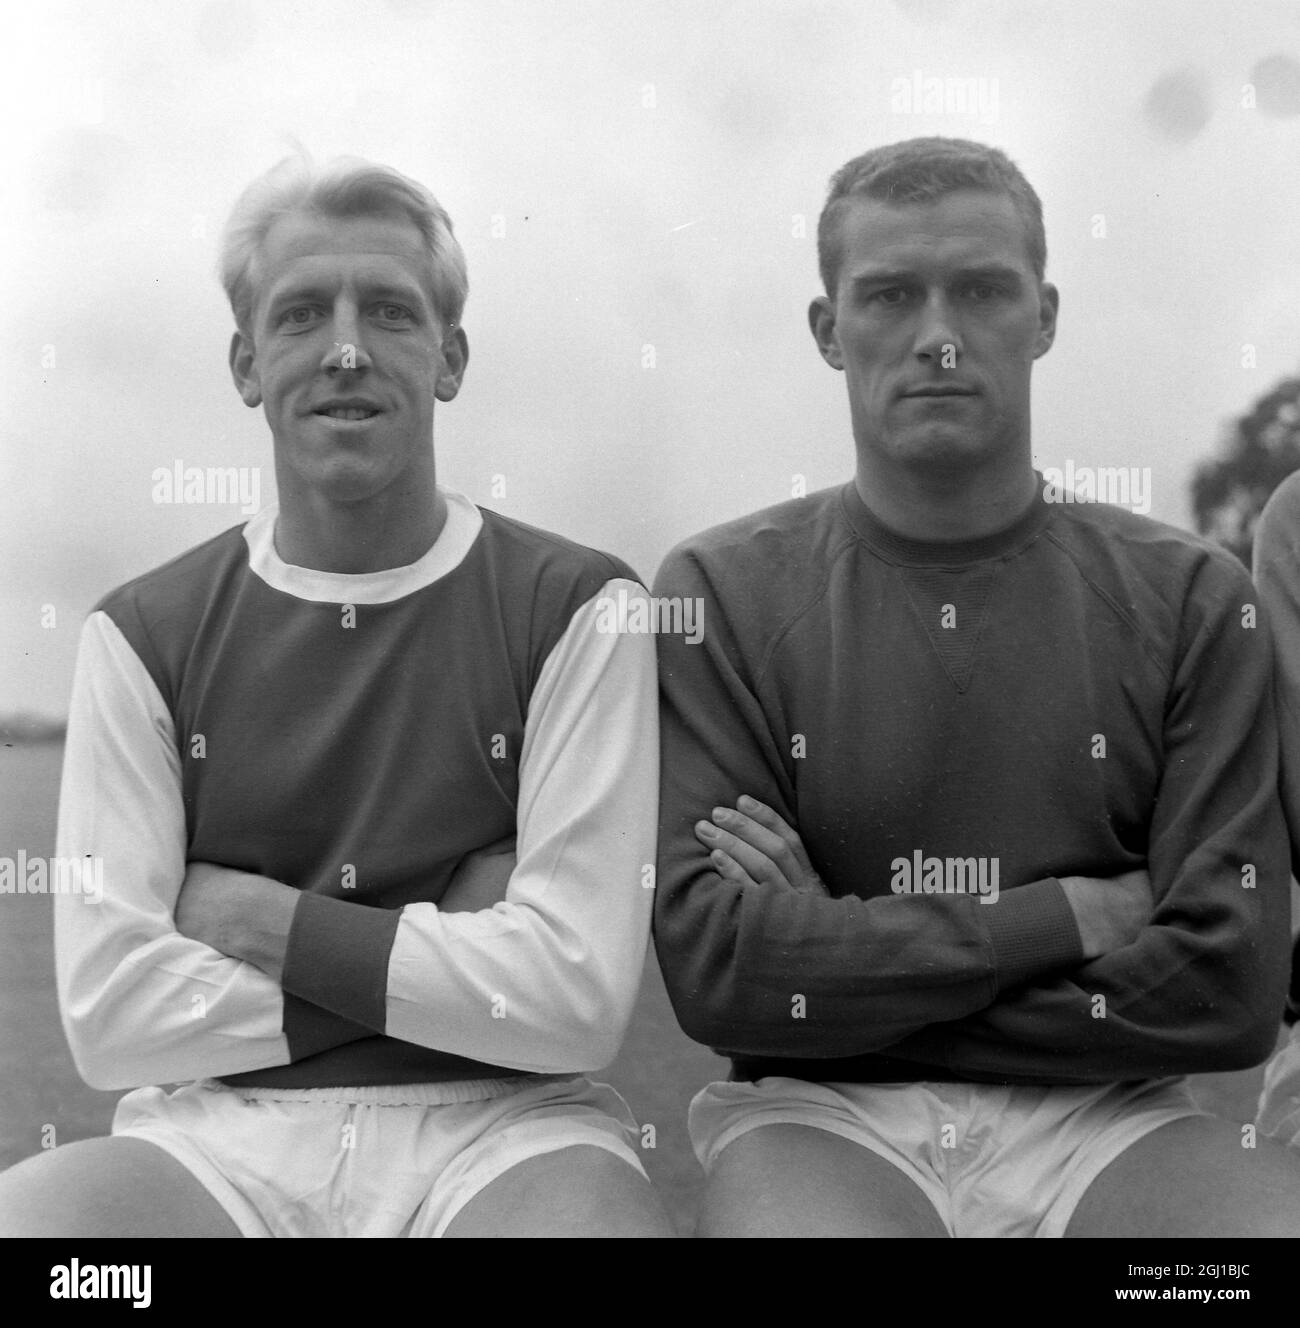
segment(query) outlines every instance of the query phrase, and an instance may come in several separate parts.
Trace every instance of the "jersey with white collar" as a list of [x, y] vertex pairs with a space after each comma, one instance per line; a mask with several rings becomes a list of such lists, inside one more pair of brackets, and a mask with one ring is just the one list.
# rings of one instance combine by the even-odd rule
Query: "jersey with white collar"
[[[599, 631], [604, 596], [645, 593], [623, 562], [491, 512], [447, 491], [448, 520], [431, 550], [412, 566], [353, 576], [288, 566], [274, 552], [274, 507], [113, 592], [90, 614], [83, 631], [71, 706], [59, 819], [58, 854], [103, 859], [103, 899], [67, 895], [56, 898], [56, 968], [65, 1029], [81, 1074], [95, 1087], [116, 1088], [217, 1076], [236, 1083], [305, 1088], [590, 1071], [613, 1060], [632, 1010], [647, 942], [657, 801], [657, 725], [653, 643], [648, 636]], [[206, 861], [272, 878], [301, 890], [280, 982], [177, 932], [172, 915], [188, 861]], [[465, 854], [515, 834], [518, 860], [503, 902], [479, 913], [441, 913], [437, 902]]]

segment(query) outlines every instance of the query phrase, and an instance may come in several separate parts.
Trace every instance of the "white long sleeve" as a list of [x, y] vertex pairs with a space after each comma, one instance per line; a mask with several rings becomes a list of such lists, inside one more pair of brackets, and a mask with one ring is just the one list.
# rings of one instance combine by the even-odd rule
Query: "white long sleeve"
[[104, 888], [97, 904], [79, 893], [55, 896], [55, 947], [57, 986], [64, 1029], [79, 1072], [93, 1088], [110, 1089], [188, 1080], [286, 1064], [290, 1055], [283, 1029], [283, 993], [276, 982], [258, 970], [177, 933], [172, 915], [186, 869], [186, 833], [179, 760], [171, 716], [152, 678], [107, 613], [95, 612], [83, 626], [72, 694], [60, 798], [56, 853], [61, 857], [100, 857]]

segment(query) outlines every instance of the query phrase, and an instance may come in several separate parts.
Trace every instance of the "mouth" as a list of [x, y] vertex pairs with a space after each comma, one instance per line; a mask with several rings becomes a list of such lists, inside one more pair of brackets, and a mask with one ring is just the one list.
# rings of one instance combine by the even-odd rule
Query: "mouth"
[[312, 414], [318, 417], [337, 422], [347, 422], [352, 423], [363, 422], [378, 416], [381, 412], [378, 408], [363, 402], [336, 402], [323, 405], [315, 409]]
[[925, 386], [906, 391], [900, 394], [906, 398], [935, 399], [972, 397], [978, 394], [972, 389], [949, 386]]

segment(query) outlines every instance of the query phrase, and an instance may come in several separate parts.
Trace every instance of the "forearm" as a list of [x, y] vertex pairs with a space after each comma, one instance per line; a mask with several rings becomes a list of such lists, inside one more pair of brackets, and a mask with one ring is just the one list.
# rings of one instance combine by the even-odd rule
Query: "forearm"
[[[1267, 787], [1225, 827], [1207, 831], [1204, 843], [1179, 855], [1176, 870], [1166, 863], [1158, 845], [1152, 869], [1164, 895], [1133, 940], [1051, 981], [1031, 983], [1006, 993], [986, 1009], [948, 1025], [934, 1027], [902, 1042], [896, 1052], [975, 1074], [993, 1058], [1011, 1074], [1019, 1063], [1028, 1076], [1048, 1062], [1059, 1080], [1079, 1083], [1247, 1068], [1267, 1058], [1275, 1040], [1287, 975], [1289, 887], [1288, 851], [1276, 797]], [[1234, 842], [1253, 845], [1249, 857], [1229, 846]]]
[[983, 905], [974, 898], [935, 895], [823, 898], [765, 886], [737, 890], [706, 868], [683, 880], [662, 863], [655, 917], [656, 947], [674, 1009], [687, 1035], [723, 1052], [750, 1056], [845, 1057], [878, 1051], [931, 1024], [951, 1021], [989, 1006], [1003, 990], [1035, 976], [1074, 966], [1080, 957], [1078, 934], [1058, 883], [1048, 880], [1002, 892], [996, 905]]
[[[294, 920], [303, 897], [301, 892], [266, 877], [210, 863], [190, 862], [175, 912], [178, 927], [189, 939], [241, 964], [253, 967], [280, 986], [283, 982], [283, 971]], [[282, 993], [283, 1027], [288, 1042], [290, 1063], [374, 1034], [376, 1030], [287, 991]]]
[[1275, 980], [1267, 975], [1284, 962], [1285, 946], [1241, 947], [1236, 957], [1204, 952], [1166, 928], [1152, 927], [1135, 944], [1050, 983], [1031, 985], [956, 1023], [929, 1028], [900, 1042], [893, 1052], [977, 1076], [992, 1061], [1013, 1075], [1019, 1065], [1028, 1078], [1049, 1063], [1054, 1081], [1087, 1083], [1245, 1069], [1263, 1062], [1273, 1050], [1281, 1007]]
[[302, 893], [275, 880], [210, 863], [189, 863], [176, 911], [177, 928], [184, 934], [233, 959], [252, 965], [277, 983], [281, 981], [291, 925]]

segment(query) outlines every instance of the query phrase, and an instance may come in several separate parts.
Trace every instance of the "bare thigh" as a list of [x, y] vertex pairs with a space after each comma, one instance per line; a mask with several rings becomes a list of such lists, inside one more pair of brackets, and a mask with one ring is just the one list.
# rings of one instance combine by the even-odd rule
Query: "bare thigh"
[[607, 1150], [591, 1145], [572, 1145], [523, 1160], [493, 1180], [464, 1205], [443, 1233], [448, 1238], [485, 1237], [672, 1237], [675, 1233], [655, 1191], [639, 1172]]
[[1254, 1148], [1243, 1148], [1241, 1126], [1212, 1117], [1190, 1117], [1160, 1127], [1136, 1142], [1103, 1170], [1085, 1193], [1066, 1229], [1066, 1237], [1281, 1236], [1300, 1236], [1300, 1154], [1270, 1139], [1259, 1139]]
[[238, 1237], [240, 1232], [226, 1212], [194, 1176], [164, 1150], [151, 1143], [128, 1137], [106, 1137], [69, 1144], [25, 1160], [0, 1174], [0, 1237]]
[[749, 1131], [724, 1148], [715, 1161], [704, 1196], [698, 1234], [704, 1237], [947, 1237], [947, 1230], [929, 1199], [915, 1182], [878, 1154], [839, 1135], [804, 1125], [772, 1124]]

